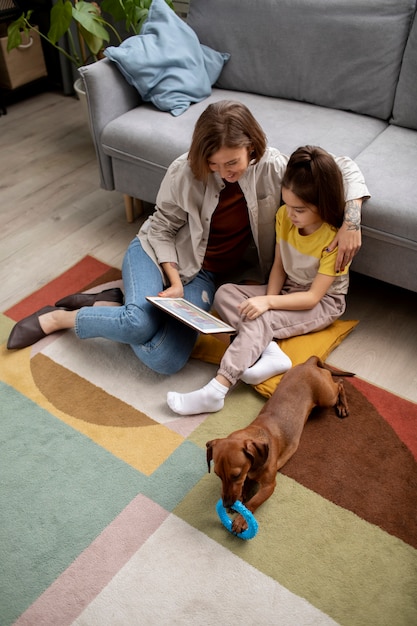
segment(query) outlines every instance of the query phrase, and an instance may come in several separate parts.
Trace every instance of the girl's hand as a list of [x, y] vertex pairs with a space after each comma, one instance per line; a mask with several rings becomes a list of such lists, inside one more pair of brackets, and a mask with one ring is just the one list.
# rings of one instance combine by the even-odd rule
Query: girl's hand
[[184, 296], [184, 291], [183, 286], [184, 285], [181, 284], [177, 285], [172, 285], [168, 287], [164, 290], [158, 293], [158, 297], [181, 298]]
[[242, 316], [245, 316], [249, 319], [253, 320], [255, 319], [265, 312], [269, 310], [268, 300], [268, 296], [255, 296], [247, 299], [238, 305], [238, 309]]

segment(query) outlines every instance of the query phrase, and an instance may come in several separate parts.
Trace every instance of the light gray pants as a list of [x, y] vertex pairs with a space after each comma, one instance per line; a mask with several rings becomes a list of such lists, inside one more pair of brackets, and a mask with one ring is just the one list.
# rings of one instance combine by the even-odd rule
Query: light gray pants
[[[226, 284], [219, 287], [216, 293], [213, 307], [223, 320], [237, 329], [237, 334], [222, 358], [218, 372], [234, 384], [239, 380], [241, 375], [245, 370], [256, 362], [270, 342], [274, 339], [281, 339], [301, 335], [326, 328], [344, 313], [346, 305], [344, 295], [325, 295], [313, 309], [307, 310], [270, 310], [264, 313], [254, 320], [249, 320], [241, 317], [237, 307], [243, 300], [255, 296], [266, 295], [266, 285], [246, 285]], [[281, 293], [284, 294], [302, 291], [308, 288], [287, 281]]]

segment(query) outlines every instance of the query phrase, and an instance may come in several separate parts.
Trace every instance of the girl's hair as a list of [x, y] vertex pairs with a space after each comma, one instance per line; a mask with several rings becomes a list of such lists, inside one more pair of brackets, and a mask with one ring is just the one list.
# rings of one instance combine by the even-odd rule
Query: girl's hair
[[333, 157], [320, 147], [312, 146], [305, 146], [299, 148], [291, 155], [282, 181], [282, 185], [304, 201], [315, 206], [322, 220], [337, 228], [341, 226], [343, 221], [345, 204], [344, 195], [343, 180], [341, 172]]
[[247, 147], [252, 159], [258, 162], [264, 154], [267, 143], [266, 137], [261, 127], [247, 107], [239, 102], [223, 100], [209, 105], [201, 115], [196, 123], [188, 156], [191, 169], [195, 177], [199, 180], [205, 181], [210, 171], [208, 163], [210, 157], [223, 147], [232, 148], [238, 148]]

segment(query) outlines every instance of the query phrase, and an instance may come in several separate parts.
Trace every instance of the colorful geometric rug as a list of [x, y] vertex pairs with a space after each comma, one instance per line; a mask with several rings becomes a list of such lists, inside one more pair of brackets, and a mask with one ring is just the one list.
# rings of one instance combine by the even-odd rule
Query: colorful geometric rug
[[[190, 390], [207, 382], [217, 367], [194, 359], [178, 374], [169, 378], [148, 371], [135, 357], [129, 347], [102, 340], [78, 341], [70, 330], [44, 339], [32, 348], [11, 352], [1, 347], [0, 382], [1, 395], [0, 416], [0, 620], [1, 626], [149, 626], [226, 624], [302, 626], [336, 624], [351, 626], [410, 626], [417, 623], [417, 406], [357, 378], [345, 381], [351, 413], [347, 419], [339, 421], [331, 410], [314, 411], [305, 428], [299, 450], [280, 472], [273, 496], [256, 512], [260, 532], [250, 542], [231, 536], [220, 523], [215, 510], [221, 483], [214, 473], [207, 474], [205, 442], [250, 423], [266, 400], [243, 383], [234, 390], [220, 413], [180, 419], [166, 407], [166, 394], [169, 389]], [[1, 339], [4, 343], [15, 321], [70, 292], [92, 288], [99, 284], [120, 285], [120, 272], [88, 256], [60, 277], [4, 313], [0, 320]]]

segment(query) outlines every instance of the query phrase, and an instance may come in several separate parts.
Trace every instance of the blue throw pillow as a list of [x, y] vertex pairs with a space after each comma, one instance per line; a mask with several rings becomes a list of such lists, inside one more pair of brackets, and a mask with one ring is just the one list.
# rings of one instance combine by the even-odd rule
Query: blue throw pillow
[[192, 102], [198, 102], [211, 95], [211, 87], [217, 80], [225, 63], [231, 56], [227, 53], [220, 53], [206, 46], [201, 45], [194, 31], [170, 9], [164, 0], [153, 0], [146, 20], [139, 35], [128, 38], [118, 47], [109, 46], [103, 53], [110, 59], [115, 62], [127, 81], [136, 88], [143, 100], [152, 102], [159, 110], [171, 112], [175, 117], [187, 110]]

